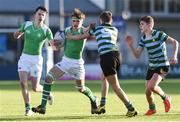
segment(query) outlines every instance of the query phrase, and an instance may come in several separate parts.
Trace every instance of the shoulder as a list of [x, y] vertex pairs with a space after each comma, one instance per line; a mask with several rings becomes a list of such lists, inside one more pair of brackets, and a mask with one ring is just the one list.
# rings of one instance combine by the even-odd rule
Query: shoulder
[[42, 30], [43, 30], [45, 34], [48, 33], [52, 33], [51, 29], [45, 24], [42, 26]]
[[159, 30], [153, 30], [153, 34], [151, 35], [157, 35], [158, 36], [164, 34], [166, 32]]
[[23, 24], [25, 29], [28, 27], [33, 25], [33, 22], [31, 21], [25, 21]]
[[42, 28], [44, 30], [50, 30], [50, 29], [45, 23]]
[[68, 28], [67, 26], [64, 30], [64, 33], [70, 32], [70, 31], [72, 27], [70, 25]]
[[32, 25], [34, 23], [31, 21], [25, 21], [24, 23], [28, 25]]
[[118, 33], [118, 29], [116, 27], [112, 26], [111, 25], [110, 29]]
[[140, 43], [144, 43], [144, 42], [146, 38], [147, 37], [143, 34], [140, 39], [139, 41]]
[[80, 33], [84, 33], [86, 30], [86, 29], [83, 25], [80, 29]]
[[96, 32], [102, 30], [103, 28], [103, 26], [99, 25], [96, 26], [96, 27], [92, 29], [92, 32]]

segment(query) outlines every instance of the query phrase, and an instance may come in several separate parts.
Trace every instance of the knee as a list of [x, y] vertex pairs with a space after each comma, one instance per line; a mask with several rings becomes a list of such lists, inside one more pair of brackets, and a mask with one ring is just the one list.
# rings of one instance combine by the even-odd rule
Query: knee
[[146, 87], [146, 91], [149, 92], [150, 91], [154, 91], [155, 90], [155, 86], [149, 85], [150, 86]]
[[22, 81], [20, 81], [20, 85], [22, 89], [28, 88], [27, 87], [27, 83], [26, 83]]
[[46, 75], [45, 82], [47, 84], [53, 84], [53, 82], [52, 78], [51, 78], [47, 76]]
[[53, 72], [49, 72], [46, 77], [45, 79], [45, 83], [49, 84], [53, 84], [53, 81], [56, 80], [56, 77], [54, 73]]
[[33, 87], [32, 90], [35, 92], [39, 92], [39, 89], [37, 87]]

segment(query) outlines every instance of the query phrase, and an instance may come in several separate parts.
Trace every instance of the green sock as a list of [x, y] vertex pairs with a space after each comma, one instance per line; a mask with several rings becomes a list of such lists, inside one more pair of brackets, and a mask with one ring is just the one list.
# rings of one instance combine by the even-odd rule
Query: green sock
[[46, 108], [47, 100], [51, 90], [51, 84], [48, 84], [44, 83], [43, 88], [42, 96], [41, 107]]
[[151, 104], [150, 106], [149, 104], [149, 109], [154, 110], [156, 109], [155, 104]]
[[30, 110], [31, 109], [31, 105], [29, 103], [25, 103], [25, 106], [26, 110]]
[[90, 101], [94, 102], [96, 99], [96, 98], [93, 94], [91, 90], [87, 87], [85, 85], [85, 91], [82, 93], [85, 95], [90, 99]]

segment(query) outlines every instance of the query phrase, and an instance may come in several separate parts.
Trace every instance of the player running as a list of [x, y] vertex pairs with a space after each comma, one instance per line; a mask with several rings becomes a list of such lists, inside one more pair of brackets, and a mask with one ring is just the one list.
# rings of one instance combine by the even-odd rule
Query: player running
[[[18, 69], [22, 94], [24, 100], [25, 106], [25, 115], [27, 116], [31, 116], [33, 113], [31, 109], [30, 101], [30, 97], [28, 89], [28, 78], [30, 77], [31, 82], [33, 91], [38, 92], [42, 92], [42, 87], [40, 84], [40, 80], [41, 76], [43, 59], [41, 55], [41, 53], [42, 47], [45, 41], [45, 39], [52, 40], [53, 38], [52, 32], [51, 31], [44, 23], [44, 22], [47, 12], [46, 8], [40, 6], [36, 8], [34, 17], [34, 21], [27, 21], [23, 23], [20, 27], [14, 34], [14, 38], [17, 39], [18, 39], [24, 35], [24, 39], [25, 39], [24, 43], [24, 47], [22, 53], [22, 54], [18, 62]], [[48, 96], [48, 98], [51, 105], [52, 103], [52, 96]]]
[[[48, 73], [46, 77], [44, 86], [43, 87], [43, 91], [41, 104], [33, 109], [33, 111], [41, 114], [45, 114], [46, 110], [46, 106], [47, 100], [51, 90], [51, 86], [53, 82], [54, 81], [62, 76], [66, 73], [72, 77], [76, 80], [76, 87], [79, 92], [82, 93], [90, 99], [91, 105], [91, 112], [93, 115], [96, 111], [97, 107], [97, 102], [96, 98], [91, 91], [86, 85], [85, 87], [85, 76], [84, 61], [82, 58], [82, 53], [85, 45], [86, 39], [75, 40], [71, 39], [67, 39], [65, 40], [64, 55], [61, 62], [58, 62]], [[74, 11], [71, 17], [72, 21], [72, 26], [65, 28], [65, 36], [67, 33], [71, 33], [73, 35], [78, 35], [83, 33], [87, 30], [82, 25], [85, 18], [85, 15], [78, 9], [74, 9]]]
[[[171, 97], [164, 93], [164, 91], [160, 88], [159, 84], [165, 77], [168, 73], [170, 64], [177, 64], [178, 60], [177, 61], [178, 45], [179, 45], [177, 41], [162, 31], [155, 30], [153, 29], [154, 25], [154, 21], [152, 17], [150, 16], [145, 16], [140, 19], [140, 26], [139, 26], [141, 31], [144, 35], [142, 36], [138, 46], [136, 49], [133, 46], [133, 38], [130, 36], [126, 36], [125, 40], [127, 43], [133, 55], [137, 58], [139, 58], [144, 48], [146, 48], [148, 53], [149, 60], [149, 64], [147, 73], [146, 78], [147, 82], [146, 83], [146, 96], [149, 106], [149, 110], [144, 114], [148, 116], [155, 114], [156, 112], [156, 108], [154, 100], [153, 93], [155, 93], [159, 95], [162, 99], [165, 107], [165, 112], [169, 112], [171, 108]], [[172, 57], [168, 60], [166, 48], [166, 43], [172, 44], [173, 48]]]

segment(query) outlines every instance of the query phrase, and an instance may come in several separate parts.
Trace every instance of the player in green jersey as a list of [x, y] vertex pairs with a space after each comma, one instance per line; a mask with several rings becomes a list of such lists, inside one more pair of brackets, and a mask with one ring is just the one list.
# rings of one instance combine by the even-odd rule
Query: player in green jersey
[[[96, 101], [96, 97], [92, 94], [91, 90], [86, 86], [85, 85], [85, 76], [84, 61], [82, 58], [82, 53], [85, 45], [86, 39], [74, 40], [65, 39], [64, 51], [64, 55], [61, 61], [56, 64], [48, 73], [46, 77], [44, 86], [43, 87], [43, 91], [41, 103], [40, 105], [32, 109], [33, 111], [41, 114], [45, 114], [46, 110], [47, 97], [49, 94], [51, 90], [51, 85], [53, 84], [53, 80], [54, 81], [62, 76], [66, 73], [67, 74], [76, 80], [76, 87], [80, 93], [82, 93], [90, 99], [91, 105], [91, 113], [94, 114], [96, 109], [97, 109]], [[74, 11], [71, 17], [72, 21], [72, 26], [65, 28], [64, 32], [66, 36], [68, 34], [66, 33], [71, 33], [73, 35], [78, 35], [83, 33], [87, 30], [82, 25], [85, 18], [85, 15], [78, 9], [74, 9]]]
[[[149, 64], [147, 73], [146, 78], [147, 82], [146, 83], [146, 96], [149, 106], [149, 110], [144, 114], [148, 116], [155, 114], [156, 113], [156, 109], [153, 94], [154, 93], [158, 94], [162, 99], [164, 103], [165, 108], [165, 112], [169, 112], [171, 108], [171, 97], [164, 93], [164, 91], [160, 88], [159, 84], [164, 78], [167, 74], [168, 73], [170, 64], [175, 64], [179, 61], [177, 60], [178, 46], [178, 42], [174, 39], [162, 31], [160, 31], [153, 29], [154, 25], [154, 21], [152, 17], [150, 16], [145, 16], [140, 19], [140, 26], [139, 26], [141, 31], [144, 35], [142, 36], [138, 46], [139, 47], [135, 48], [133, 46], [133, 38], [130, 36], [126, 36], [125, 40], [127, 43], [133, 55], [137, 58], [139, 58], [144, 48], [146, 48], [148, 53], [149, 60]], [[172, 44], [173, 48], [172, 57], [168, 60], [166, 48], [166, 43]]]
[[119, 98], [124, 104], [126, 107], [128, 111], [126, 115], [126, 116], [130, 117], [138, 115], [137, 114], [137, 112], [128, 98], [126, 94], [121, 87], [119, 83], [119, 81], [117, 75], [118, 72], [120, 67], [120, 53], [117, 45], [118, 31], [113, 25], [112, 27], [112, 13], [109, 11], [103, 11], [100, 16], [99, 18], [100, 22], [101, 25], [94, 27], [91, 26], [92, 24], [89, 26], [90, 32], [79, 35], [68, 35], [68, 38], [77, 39], [89, 38], [91, 36], [92, 38], [92, 34], [94, 36], [98, 44], [98, 52], [100, 56], [100, 62], [101, 68], [103, 72], [104, 78], [102, 84], [102, 88], [101, 95], [102, 93], [101, 103], [96, 112], [99, 114], [104, 113], [105, 111], [105, 98], [107, 94], [108, 90], [108, 85], [110, 84], [112, 87], [114, 91]]
[[[46, 40], [52, 40], [53, 38], [52, 32], [51, 31], [44, 23], [44, 22], [47, 12], [46, 8], [40, 6], [36, 8], [34, 17], [34, 21], [27, 21], [23, 23], [20, 27], [14, 34], [14, 38], [17, 39], [18, 39], [24, 35], [24, 45], [23, 49], [22, 54], [18, 62], [18, 69], [20, 81], [20, 83], [22, 91], [22, 95], [24, 100], [25, 106], [25, 115], [27, 116], [31, 116], [33, 113], [31, 109], [30, 101], [30, 97], [28, 89], [28, 79], [30, 78], [32, 85], [32, 87], [33, 91], [38, 92], [42, 92], [42, 87], [40, 84], [40, 78], [41, 76], [43, 59], [41, 55], [42, 46]], [[50, 103], [52, 102], [52, 97], [50, 96], [49, 95]]]

